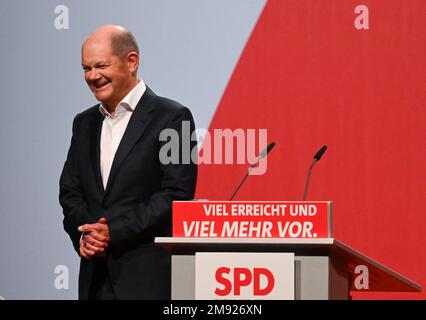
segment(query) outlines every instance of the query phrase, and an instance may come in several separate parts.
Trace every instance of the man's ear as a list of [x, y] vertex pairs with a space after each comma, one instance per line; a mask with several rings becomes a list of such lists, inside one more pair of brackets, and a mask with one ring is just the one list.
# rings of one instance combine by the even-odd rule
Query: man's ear
[[127, 53], [127, 60], [129, 71], [132, 73], [136, 73], [138, 69], [139, 63], [139, 56], [137, 52], [132, 52], [134, 51]]

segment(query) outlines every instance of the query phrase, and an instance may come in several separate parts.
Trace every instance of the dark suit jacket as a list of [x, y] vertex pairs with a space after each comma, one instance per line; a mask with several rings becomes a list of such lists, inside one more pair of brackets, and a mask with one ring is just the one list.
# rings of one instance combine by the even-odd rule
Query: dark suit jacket
[[[132, 115], [113, 161], [106, 189], [103, 188], [100, 170], [100, 139], [103, 117], [100, 113], [97, 105], [77, 115], [74, 120], [71, 144], [60, 180], [60, 193], [59, 198], [64, 214], [64, 228], [71, 238], [75, 250], [79, 253], [79, 242], [81, 234], [77, 229], [82, 224], [97, 222], [101, 216], [107, 219], [111, 240], [106, 259], [109, 272], [115, 294], [118, 299], [170, 299], [171, 260], [170, 253], [153, 243], [154, 237], [163, 236], [171, 236], [172, 220], [172, 200], [188, 200], [194, 197], [197, 174], [197, 164], [162, 164], [159, 160], [160, 148], [169, 142], [159, 141], [160, 132], [166, 128], [176, 129], [182, 139], [182, 121], [189, 121], [191, 133], [194, 129], [194, 122], [190, 111], [176, 102], [156, 95], [147, 87]], [[79, 281], [79, 299], [88, 299], [93, 274], [94, 260], [88, 260], [81, 258]], [[179, 152], [180, 161], [182, 156], [182, 143], [189, 143], [180, 139]], [[196, 142], [191, 142], [191, 149], [196, 146]]]

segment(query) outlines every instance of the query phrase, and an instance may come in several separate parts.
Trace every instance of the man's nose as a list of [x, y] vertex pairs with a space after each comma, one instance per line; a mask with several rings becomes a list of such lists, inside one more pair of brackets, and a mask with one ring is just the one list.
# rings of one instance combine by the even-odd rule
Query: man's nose
[[100, 75], [97, 69], [94, 68], [90, 70], [87, 75], [87, 80], [91, 81], [95, 81], [99, 79], [100, 77]]

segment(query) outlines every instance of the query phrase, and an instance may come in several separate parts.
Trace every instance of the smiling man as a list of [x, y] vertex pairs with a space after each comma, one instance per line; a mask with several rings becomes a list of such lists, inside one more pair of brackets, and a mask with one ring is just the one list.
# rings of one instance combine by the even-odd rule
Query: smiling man
[[[100, 103], [76, 116], [73, 123], [73, 134], [67, 158], [61, 175], [59, 200], [64, 214], [63, 224], [81, 258], [79, 280], [79, 299], [170, 299], [170, 253], [153, 243], [156, 236], [171, 236], [171, 208], [173, 200], [188, 200], [193, 198], [196, 184], [197, 168], [196, 163], [163, 164], [159, 158], [159, 151], [166, 142], [159, 141], [160, 133], [165, 129], [174, 129], [182, 137], [182, 121], [190, 122], [191, 132], [196, 129], [190, 110], [174, 101], [157, 96], [137, 75], [139, 64], [139, 49], [134, 36], [122, 26], [106, 25], [93, 32], [84, 42], [82, 48], [82, 65], [86, 82]], [[178, 154], [183, 156], [180, 142]], [[196, 147], [195, 142], [191, 142], [191, 150]]]

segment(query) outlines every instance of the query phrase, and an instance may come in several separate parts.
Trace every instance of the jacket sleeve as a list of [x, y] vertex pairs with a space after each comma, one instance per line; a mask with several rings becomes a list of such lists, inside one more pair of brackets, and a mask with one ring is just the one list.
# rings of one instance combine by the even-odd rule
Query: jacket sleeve
[[[176, 200], [188, 200], [193, 199], [196, 187], [197, 173], [197, 163], [191, 160], [191, 154], [198, 155], [196, 141], [190, 141], [190, 148], [184, 149], [185, 155], [182, 155], [182, 147], [189, 142], [182, 139], [189, 139], [183, 135], [183, 121], [190, 125], [190, 132], [193, 133], [195, 129], [195, 125], [191, 112], [186, 108], [179, 108], [171, 117], [166, 128], [176, 130], [173, 132], [178, 132], [179, 139], [175, 139], [178, 143], [171, 146], [179, 149], [179, 162], [166, 164], [160, 161], [160, 166], [162, 174], [161, 178], [160, 189], [155, 193], [146, 201], [137, 204], [133, 209], [128, 212], [121, 212], [108, 222], [111, 241], [113, 246], [126, 248], [125, 246], [128, 241], [132, 242], [139, 239], [151, 239], [156, 236], [167, 234], [171, 231], [172, 217], [172, 202]], [[171, 142], [160, 142], [160, 149], [166, 144]]]
[[82, 190], [80, 179], [80, 175], [77, 163], [77, 150], [78, 132], [77, 128], [79, 115], [77, 115], [73, 121], [72, 138], [66, 161], [64, 165], [59, 184], [59, 201], [63, 209], [63, 225], [65, 230], [69, 235], [75, 249], [79, 254], [79, 242], [82, 233], [77, 230], [78, 226], [89, 222], [88, 208]]

